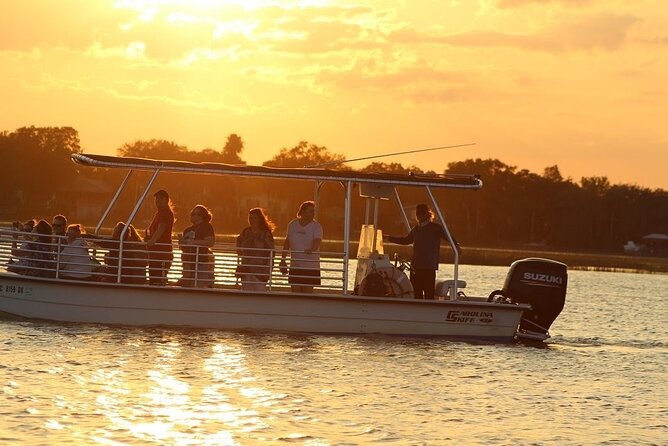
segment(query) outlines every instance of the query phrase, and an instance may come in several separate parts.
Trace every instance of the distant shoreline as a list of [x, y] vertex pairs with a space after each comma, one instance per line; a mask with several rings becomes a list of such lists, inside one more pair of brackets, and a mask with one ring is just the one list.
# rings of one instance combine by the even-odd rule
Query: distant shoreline
[[[473, 247], [463, 246], [459, 264], [494, 266], [508, 266], [515, 260], [532, 257], [547, 258], [565, 263], [572, 270], [584, 270], [620, 272], [668, 274], [668, 257], [649, 257], [634, 255], [599, 253], [586, 253], [520, 249], [512, 249]], [[385, 243], [384, 247], [385, 253], [392, 258], [395, 252], [404, 259], [410, 259], [413, 247]], [[343, 248], [343, 240], [324, 240], [321, 248], [322, 252], [341, 252]], [[442, 263], [452, 263], [453, 259], [451, 248], [442, 245], [440, 259]], [[219, 241], [234, 242], [236, 236], [228, 235], [219, 235]], [[352, 241], [351, 246], [351, 259], [356, 257], [358, 241]], [[280, 251], [283, 241], [282, 237], [276, 237], [276, 249]]]

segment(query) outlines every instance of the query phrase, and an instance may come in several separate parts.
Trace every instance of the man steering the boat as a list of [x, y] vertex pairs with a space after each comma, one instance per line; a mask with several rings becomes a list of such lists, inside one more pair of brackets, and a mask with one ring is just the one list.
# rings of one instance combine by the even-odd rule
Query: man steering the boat
[[[415, 299], [434, 299], [436, 270], [438, 269], [441, 239], [447, 239], [447, 235], [442, 225], [433, 221], [433, 213], [426, 204], [418, 204], [415, 211], [417, 223], [406, 236], [402, 237], [383, 235], [383, 241], [404, 245], [413, 244], [413, 255], [411, 261], [411, 267], [410, 280], [413, 286]], [[455, 240], [456, 249], [460, 253], [460, 247]]]
[[306, 201], [301, 204], [297, 214], [297, 218], [292, 220], [288, 225], [287, 232], [282, 253], [282, 258], [279, 265], [283, 274], [288, 273], [286, 258], [287, 251], [290, 250], [290, 258], [289, 281], [292, 291], [296, 293], [312, 293], [314, 286], [320, 285], [320, 261], [319, 250], [323, 235], [322, 226], [315, 219], [315, 203], [311, 201]]

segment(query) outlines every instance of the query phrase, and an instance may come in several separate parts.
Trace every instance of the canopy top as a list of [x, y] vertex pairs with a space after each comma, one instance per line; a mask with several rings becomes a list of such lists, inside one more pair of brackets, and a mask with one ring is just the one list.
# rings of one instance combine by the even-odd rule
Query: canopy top
[[246, 177], [256, 177], [324, 181], [330, 181], [362, 183], [377, 183], [400, 186], [426, 186], [442, 188], [467, 189], [472, 189], [476, 190], [482, 187], [482, 182], [477, 175], [459, 174], [434, 175], [418, 174], [371, 173], [354, 171], [308, 168], [281, 168], [261, 166], [234, 165], [218, 163], [194, 162], [123, 157], [76, 153], [71, 155], [72, 160], [78, 164], [91, 167], [112, 168], [180, 173], [223, 175], [230, 175]]

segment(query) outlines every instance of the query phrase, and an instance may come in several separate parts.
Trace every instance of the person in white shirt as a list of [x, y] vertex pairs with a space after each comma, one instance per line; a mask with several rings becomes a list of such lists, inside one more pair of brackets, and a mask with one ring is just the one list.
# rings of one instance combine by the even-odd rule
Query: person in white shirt
[[282, 258], [279, 265], [282, 273], [287, 275], [288, 271], [286, 260], [287, 251], [290, 251], [289, 283], [293, 292], [300, 293], [312, 293], [314, 286], [320, 285], [320, 259], [319, 252], [323, 234], [322, 226], [314, 220], [315, 212], [315, 203], [311, 201], [306, 201], [301, 204], [296, 218], [289, 223], [282, 253]]
[[82, 229], [79, 224], [73, 224], [68, 226], [65, 234], [67, 238], [67, 244], [62, 248], [59, 258], [60, 264], [59, 277], [69, 279], [85, 280], [92, 278], [92, 266], [87, 242], [81, 237]]

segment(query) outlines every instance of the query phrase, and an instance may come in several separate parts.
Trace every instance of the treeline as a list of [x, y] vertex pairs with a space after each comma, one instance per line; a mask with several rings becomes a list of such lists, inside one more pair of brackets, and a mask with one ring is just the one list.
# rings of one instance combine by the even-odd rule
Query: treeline
[[[508, 165], [497, 159], [471, 159], [450, 163], [437, 173], [464, 173], [480, 175], [485, 186], [479, 191], [435, 191], [448, 224], [463, 246], [510, 247], [543, 247], [547, 249], [588, 250], [619, 252], [625, 240], [637, 240], [649, 233], [668, 233], [668, 192], [661, 189], [652, 190], [635, 185], [611, 184], [606, 177], [582, 177], [578, 183], [562, 176], [557, 165], [547, 167], [539, 174]], [[11, 220], [65, 213], [72, 220], [93, 228], [127, 172], [81, 167], [71, 162], [70, 155], [82, 151], [77, 131], [69, 127], [24, 127], [11, 132], [0, 132], [0, 161], [3, 172], [0, 185], [0, 219]], [[169, 189], [176, 206], [177, 229], [189, 225], [188, 216], [191, 206], [201, 203], [212, 209], [217, 232], [236, 233], [245, 225], [248, 209], [257, 206], [265, 207], [278, 226], [277, 233], [281, 235], [300, 202], [312, 198], [315, 190], [313, 184], [300, 181], [253, 180], [220, 176], [202, 176], [163, 174], [152, 187]], [[137, 141], [123, 145], [117, 151], [119, 156], [243, 164], [244, 143], [240, 135], [232, 134], [217, 148], [195, 150], [164, 140]], [[326, 164], [333, 169], [353, 169], [344, 163], [344, 156], [330, 151], [325, 147], [303, 141], [290, 148], [282, 148], [263, 165], [280, 167], [300, 167]], [[320, 220], [323, 224], [326, 238], [341, 238], [343, 233], [343, 187], [329, 183], [320, 190]], [[106, 223], [109, 227], [119, 220], [126, 220], [149, 178], [147, 173], [138, 172], [133, 175]], [[380, 228], [387, 232], [397, 234], [405, 231], [395, 203], [382, 203]], [[426, 173], [415, 167], [394, 163], [374, 162], [358, 170], [364, 171], [404, 173]], [[408, 207], [429, 200], [424, 191], [399, 189], [403, 204]], [[365, 202], [356, 196], [353, 202], [353, 231], [363, 223]], [[142, 206], [135, 222], [137, 227], [144, 228], [152, 214], [152, 199]]]

